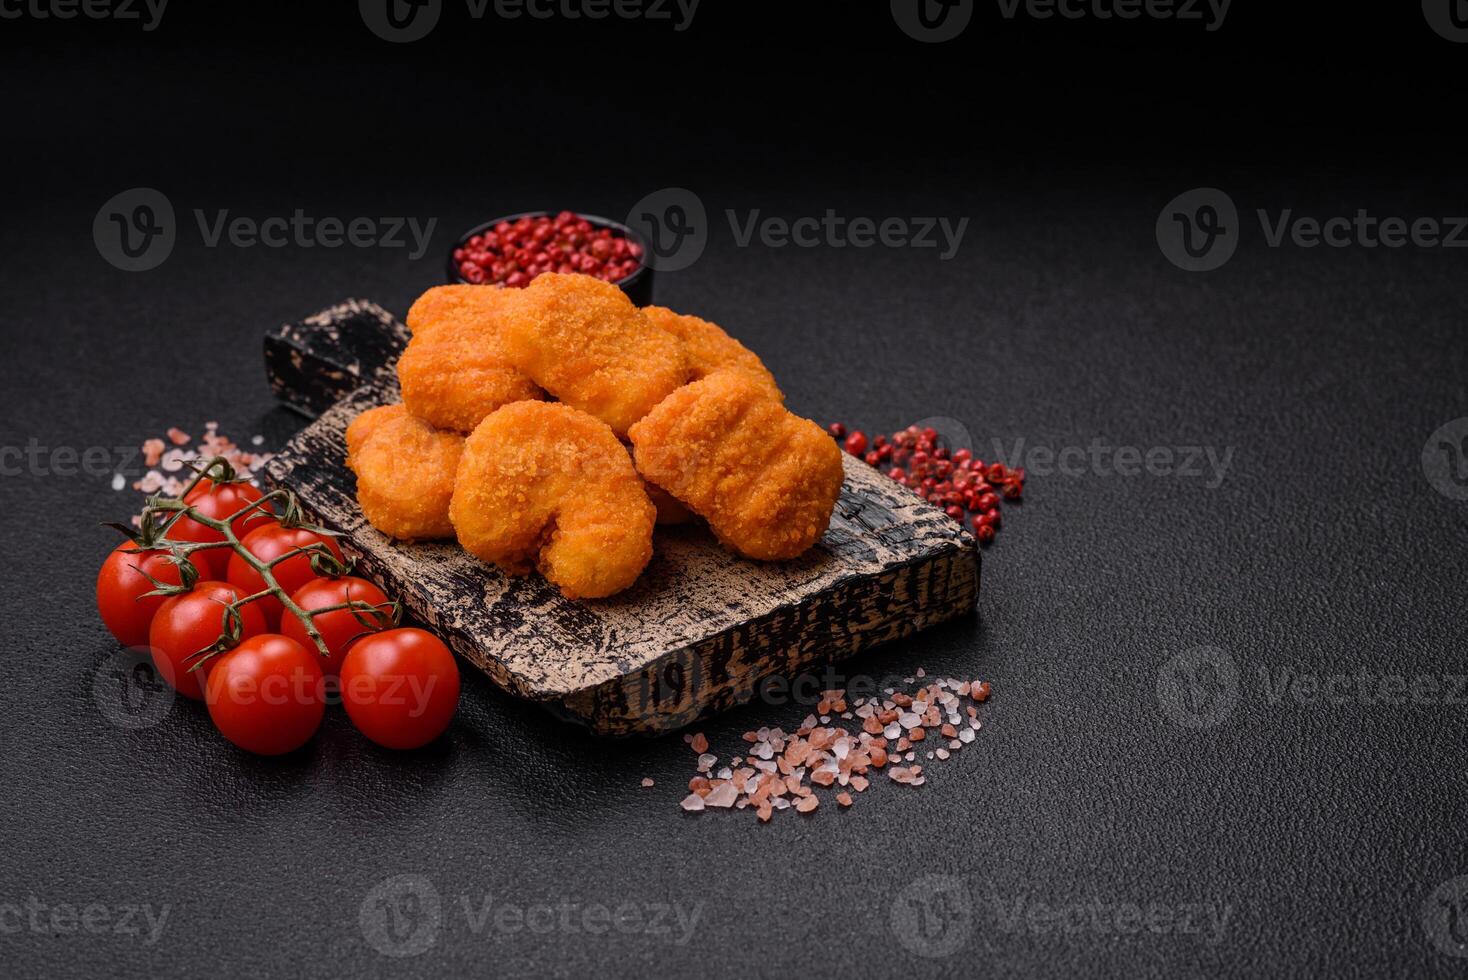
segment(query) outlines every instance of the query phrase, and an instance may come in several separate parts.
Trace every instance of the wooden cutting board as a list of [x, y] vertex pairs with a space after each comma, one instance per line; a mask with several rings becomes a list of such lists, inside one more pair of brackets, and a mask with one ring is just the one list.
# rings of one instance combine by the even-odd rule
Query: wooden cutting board
[[632, 589], [606, 600], [568, 600], [539, 576], [511, 577], [463, 552], [454, 542], [398, 545], [371, 528], [355, 502], [355, 479], [345, 466], [344, 429], [364, 409], [398, 399], [393, 365], [409, 334], [402, 324], [373, 303], [353, 299], [271, 333], [266, 339], [267, 369], [278, 397], [318, 419], [298, 434], [264, 470], [267, 483], [294, 491], [311, 518], [336, 532], [361, 569], [503, 689], [549, 706], [605, 735], [667, 731], [749, 699], [770, 674], [795, 675], [976, 609], [981, 561], [973, 538], [939, 509], [845, 453], [845, 483], [828, 532], [809, 553], [791, 562], [761, 563], [731, 555], [700, 525], [657, 528], [654, 559]]

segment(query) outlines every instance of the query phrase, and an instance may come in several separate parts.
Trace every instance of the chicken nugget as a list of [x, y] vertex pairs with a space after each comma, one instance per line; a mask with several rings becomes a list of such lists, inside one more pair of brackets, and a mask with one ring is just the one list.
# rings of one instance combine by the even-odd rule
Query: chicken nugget
[[644, 480], [644, 488], [656, 511], [656, 523], [661, 526], [681, 525], [691, 522], [694, 518], [693, 513], [669, 493], [656, 485]]
[[449, 324], [480, 323], [499, 317], [512, 297], [511, 290], [495, 285], [452, 284], [433, 287], [422, 294], [411, 306], [405, 318], [405, 324], [414, 335], [426, 332], [440, 325]]
[[429, 329], [414, 334], [398, 361], [397, 370], [403, 400], [409, 412], [438, 428], [468, 434], [482, 419], [505, 403], [544, 397], [540, 388], [511, 365], [505, 356], [502, 341], [502, 318], [497, 308], [477, 310], [473, 316], [454, 317], [441, 321]]
[[676, 337], [654, 326], [615, 285], [586, 275], [542, 273], [525, 288], [507, 316], [504, 334], [505, 350], [514, 365], [562, 402], [587, 412], [607, 423], [620, 438], [629, 427], [687, 379], [688, 369], [682, 343]]
[[651, 558], [655, 511], [624, 447], [605, 423], [569, 405], [529, 401], [510, 404], [489, 415], [469, 436], [459, 465], [449, 513], [460, 543], [468, 551], [512, 574], [525, 574], [534, 566], [569, 598], [598, 598], [618, 593], [633, 583]]
[[357, 476], [357, 501], [369, 523], [384, 534], [397, 539], [416, 540], [453, 537], [454, 530], [449, 518], [449, 506], [465, 438], [456, 434], [437, 431], [425, 421], [403, 412], [379, 420], [352, 454], [352, 466]]
[[721, 369], [733, 369], [742, 370], [766, 384], [777, 399], [783, 401], [783, 396], [773, 376], [755, 353], [747, 348], [716, 324], [695, 316], [680, 314], [664, 307], [649, 306], [643, 308], [643, 312], [654, 325], [680, 339], [684, 344], [692, 380], [699, 380]]
[[826, 530], [843, 482], [842, 452], [817, 424], [792, 414], [770, 395], [767, 387], [743, 371], [725, 369], [677, 390], [629, 430], [637, 469], [648, 480], [660, 486], [706, 520], [720, 541], [733, 551], [755, 559], [776, 560], [796, 557], [813, 545]]
[[355, 469], [354, 456], [366, 441], [383, 423], [406, 414], [406, 409], [400, 402], [371, 408], [361, 413], [354, 418], [345, 430], [345, 442], [347, 451], [346, 464], [349, 469]]

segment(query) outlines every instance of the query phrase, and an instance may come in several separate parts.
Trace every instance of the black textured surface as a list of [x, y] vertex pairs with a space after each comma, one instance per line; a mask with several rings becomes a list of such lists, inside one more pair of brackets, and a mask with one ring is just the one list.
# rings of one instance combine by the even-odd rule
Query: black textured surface
[[[1463, 251], [1266, 248], [1255, 224], [1222, 270], [1189, 276], [1161, 259], [1152, 227], [1169, 198], [1199, 184], [1227, 188], [1247, 219], [1257, 207], [1317, 214], [1461, 215], [1468, 195], [1449, 137], [1468, 51], [1427, 31], [1415, 3], [1359, 20], [1281, 24], [1276, 9], [1239, 5], [1216, 35], [1159, 24], [1008, 24], [989, 13], [960, 48], [911, 48], [878, 11], [869, 36], [837, 44], [828, 13], [782, 22], [712, 10], [681, 41], [622, 22], [570, 32], [621, 55], [605, 72], [545, 72], [584, 51], [541, 22], [441, 33], [412, 53], [365, 38], [358, 23], [304, 25], [296, 12], [259, 3], [220, 27], [181, 7], [151, 35], [111, 23], [7, 21], [2, 71], [7, 97], [0, 420], [4, 447], [129, 447], [173, 424], [283, 441], [301, 421], [273, 403], [258, 366], [261, 332], [344, 295], [373, 296], [397, 313], [440, 274], [450, 236], [488, 215], [544, 205], [618, 215], [651, 189], [694, 187], [714, 213], [970, 216], [963, 250], [949, 263], [929, 251], [739, 248], [723, 224], [695, 267], [658, 277], [659, 300], [726, 322], [775, 367], [796, 411], [885, 430], [931, 415], [959, 418], [981, 444], [1199, 446], [1234, 451], [1225, 479], [1036, 475], [986, 559], [981, 614], [855, 660], [865, 673], [951, 672], [994, 681], [980, 738], [915, 792], [879, 782], [847, 813], [824, 807], [810, 820], [678, 812], [693, 756], [680, 741], [598, 742], [469, 675], [449, 737], [404, 756], [368, 747], [335, 710], [311, 746], [287, 760], [251, 759], [221, 743], [193, 704], [135, 731], [110, 723], [92, 690], [114, 647], [91, 608], [92, 575], [110, 539], [94, 522], [124, 515], [136, 498], [109, 490], [107, 475], [64, 475], [64, 456], [0, 479], [7, 567], [0, 579], [0, 971], [9, 976], [696, 974], [1115, 976], [1458, 976], [1465, 963], [1433, 943], [1437, 887], [1466, 872], [1462, 703], [1383, 704], [1272, 697], [1281, 670], [1323, 678], [1366, 671], [1448, 683], [1464, 669], [1467, 504], [1435, 491], [1419, 462], [1431, 432], [1468, 412]], [[437, 215], [435, 243], [415, 261], [403, 249], [203, 247], [191, 209], [259, 215]], [[180, 245], [159, 270], [128, 275], [97, 257], [89, 227], [103, 200], [138, 184], [163, 188], [180, 214]], [[1175, 724], [1156, 693], [1171, 658], [1203, 645], [1222, 649], [1239, 671], [1232, 711], [1213, 728]], [[497, 928], [496, 908], [670, 905], [699, 917], [690, 939], [637, 932]], [[394, 960], [371, 946], [380, 882], [399, 874], [424, 875], [440, 897], [439, 930], [423, 953]], [[51, 906], [169, 909], [159, 938], [68, 930]], [[1112, 930], [1119, 909], [1228, 906], [1222, 935]], [[750, 726], [798, 723], [806, 706], [762, 704], [735, 711], [705, 729], [722, 756]], [[627, 114], [616, 72], [634, 62], [646, 96]], [[940, 929], [915, 940], [912, 899], [926, 897]], [[1046, 928], [1044, 908], [1099, 909]]]

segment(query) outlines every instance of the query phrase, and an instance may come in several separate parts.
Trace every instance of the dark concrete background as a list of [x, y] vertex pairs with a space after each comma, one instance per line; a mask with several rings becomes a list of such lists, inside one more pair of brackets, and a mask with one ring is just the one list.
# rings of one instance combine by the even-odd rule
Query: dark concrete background
[[[261, 3], [227, 13], [170, 7], [155, 32], [112, 21], [5, 21], [5, 153], [0, 444], [40, 453], [0, 479], [8, 563], [0, 584], [0, 965], [7, 975], [774, 974], [1097, 976], [1454, 975], [1463, 970], [1456, 900], [1468, 860], [1461, 824], [1466, 503], [1436, 488], [1421, 464], [1435, 429], [1468, 415], [1462, 250], [1269, 247], [1254, 212], [1419, 218], [1468, 214], [1454, 134], [1468, 48], [1437, 37], [1410, 3], [1385, 20], [1295, 19], [1241, 3], [1218, 32], [1176, 22], [1007, 21], [985, 7], [959, 41], [924, 47], [899, 32], [884, 7], [708, 5], [685, 33], [652, 23], [473, 22], [456, 6], [427, 40], [394, 47], [371, 36], [350, 6], [308, 14]], [[312, 745], [286, 760], [253, 759], [222, 743], [197, 705], [176, 705], [149, 727], [118, 726], [114, 644], [94, 614], [91, 579], [111, 539], [95, 522], [124, 517], [137, 502], [102, 473], [66, 475], [57, 448], [130, 447], [174, 424], [282, 443], [302, 420], [272, 405], [259, 357], [263, 330], [351, 295], [401, 311], [431, 283], [456, 231], [496, 214], [545, 205], [620, 216], [648, 192], [689, 187], [711, 213], [708, 249], [691, 268], [661, 277], [658, 300], [721, 321], [767, 359], [798, 412], [884, 431], [936, 414], [960, 420], [980, 447], [1208, 447], [1229, 465], [1201, 475], [1036, 474], [986, 560], [980, 615], [848, 662], [847, 673], [983, 676], [995, 685], [980, 738], [915, 792], [880, 782], [849, 811], [775, 819], [678, 811], [693, 757], [679, 739], [598, 742], [468, 675], [458, 718], [442, 743], [406, 756], [372, 749], [335, 710]], [[969, 218], [959, 253], [945, 262], [933, 250], [740, 247], [724, 214], [821, 215]], [[290, 215], [437, 219], [431, 249], [206, 247], [193, 214]], [[1163, 258], [1153, 229], [1167, 201], [1199, 185], [1223, 189], [1241, 212], [1238, 252], [1217, 272], [1184, 273]], [[166, 193], [178, 216], [178, 244], [158, 269], [126, 274], [98, 255], [91, 221], [108, 197], [139, 185]], [[758, 703], [703, 725], [721, 756], [751, 727], [798, 724], [808, 705]], [[440, 906], [400, 904], [402, 933], [382, 932], [382, 883], [401, 874]], [[585, 910], [628, 905], [642, 918], [590, 936]], [[557, 911], [534, 929], [495, 925], [498, 908]], [[94, 906], [91, 932], [55, 909]]]

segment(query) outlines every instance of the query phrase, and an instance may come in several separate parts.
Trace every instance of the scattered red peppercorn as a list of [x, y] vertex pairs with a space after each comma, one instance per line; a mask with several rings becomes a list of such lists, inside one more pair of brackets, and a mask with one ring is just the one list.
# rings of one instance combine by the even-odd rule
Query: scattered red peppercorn
[[562, 211], [556, 215], [529, 216], [510, 221], [500, 221], [491, 229], [471, 236], [453, 253], [459, 274], [465, 281], [476, 284], [496, 283], [511, 287], [523, 287], [543, 271], [578, 272], [612, 282], [620, 282], [640, 269], [643, 250], [640, 244], [607, 227], [594, 228], [588, 220], [569, 211]]
[[1003, 523], [1000, 508], [1001, 500], [1018, 501], [1023, 495], [1024, 470], [982, 460], [967, 448], [953, 449], [943, 445], [935, 429], [912, 426], [891, 435], [874, 434], [870, 439], [861, 430], [850, 430], [841, 422], [832, 422], [826, 429], [845, 451], [878, 468], [892, 463], [884, 471], [891, 480], [909, 488], [961, 525], [967, 520], [981, 546], [991, 545]]

